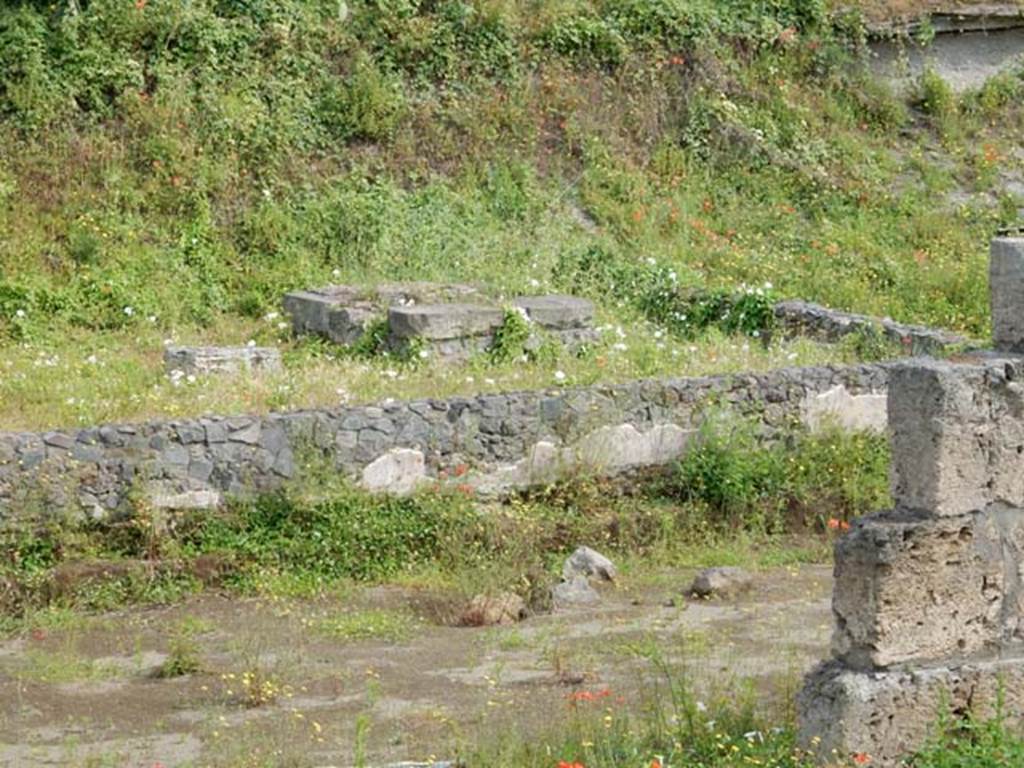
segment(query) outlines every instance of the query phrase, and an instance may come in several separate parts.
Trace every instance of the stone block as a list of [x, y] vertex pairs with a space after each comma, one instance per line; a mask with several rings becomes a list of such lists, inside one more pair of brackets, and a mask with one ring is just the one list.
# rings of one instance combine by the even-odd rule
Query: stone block
[[422, 451], [400, 448], [389, 451], [366, 466], [362, 473], [362, 485], [368, 490], [374, 492], [384, 492], [400, 495], [406, 495], [416, 490], [418, 486], [426, 480], [425, 457]]
[[833, 608], [836, 625], [833, 640], [833, 655], [854, 669], [882, 668], [911, 661], [922, 662], [978, 652], [997, 645], [1016, 630], [1019, 583], [1016, 562], [1006, 554], [1016, 554], [1012, 543], [1021, 527], [1012, 515], [980, 514], [959, 517], [904, 519], [889, 513], [862, 518], [836, 545]]
[[996, 349], [1001, 351], [1024, 352], [1024, 238], [1018, 237], [994, 238], [991, 243], [989, 268], [993, 342]]
[[993, 502], [1024, 507], [1024, 389], [1018, 381], [1024, 373], [1018, 362], [994, 360], [984, 365], [959, 365], [936, 361], [917, 361], [892, 368], [888, 393], [889, 424], [892, 435], [892, 483], [895, 505], [940, 516], [955, 516], [982, 509]]
[[[829, 426], [835, 426], [847, 431], [864, 431], [884, 433], [888, 425], [887, 393], [875, 393], [851, 394], [843, 384], [839, 384], [826, 391], [809, 394], [801, 405], [802, 423], [813, 432], [818, 432]], [[785, 397], [779, 397], [779, 401], [784, 401]]]
[[473, 304], [436, 304], [398, 307], [390, 307], [388, 314], [389, 329], [393, 337], [400, 340], [408, 340], [417, 338], [438, 341], [490, 335], [502, 325], [505, 313], [499, 308]]
[[282, 370], [281, 352], [273, 347], [244, 347], [167, 347], [164, 352], [165, 367], [169, 373], [177, 372], [200, 375], [215, 374], [236, 374], [246, 372], [278, 372]]
[[546, 295], [542, 296], [521, 297], [515, 300], [514, 305], [525, 311], [531, 321], [544, 328], [556, 330], [562, 330], [587, 327], [591, 325], [594, 314], [594, 304], [586, 299], [564, 295]]
[[329, 318], [331, 311], [337, 307], [344, 298], [328, 290], [320, 291], [297, 291], [286, 294], [283, 298], [282, 305], [285, 312], [291, 317], [293, 329], [296, 334], [326, 334], [329, 328]]
[[943, 706], [956, 717], [970, 714], [982, 718], [991, 717], [1000, 695], [1004, 697], [1003, 712], [1011, 725], [1020, 722], [1024, 713], [1024, 659], [1014, 653], [998, 659], [957, 663], [917, 669], [867, 672], [850, 670], [835, 662], [822, 665], [809, 675], [798, 697], [799, 741], [804, 748], [813, 750], [824, 764], [844, 764], [853, 755], [868, 755], [871, 767], [882, 768], [901, 765], [901, 759], [923, 745]]

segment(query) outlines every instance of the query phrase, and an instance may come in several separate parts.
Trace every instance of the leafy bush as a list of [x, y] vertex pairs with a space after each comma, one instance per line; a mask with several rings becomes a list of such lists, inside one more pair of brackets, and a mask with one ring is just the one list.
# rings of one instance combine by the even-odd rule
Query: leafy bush
[[714, 523], [755, 530], [777, 531], [794, 525], [823, 528], [822, 510], [829, 509], [829, 515], [843, 521], [884, 507], [888, 502], [888, 445], [885, 437], [864, 433], [850, 434], [837, 431], [818, 435], [797, 433], [788, 440], [766, 447], [758, 437], [753, 424], [721, 415], [711, 416], [703, 425], [696, 446], [686, 454], [667, 490], [685, 502], [700, 505]]

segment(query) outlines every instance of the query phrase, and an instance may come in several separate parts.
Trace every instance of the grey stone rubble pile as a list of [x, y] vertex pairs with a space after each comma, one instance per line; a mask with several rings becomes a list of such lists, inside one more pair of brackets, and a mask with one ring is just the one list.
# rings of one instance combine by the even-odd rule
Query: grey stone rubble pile
[[922, 744], [943, 703], [955, 714], [990, 715], [1002, 690], [1005, 714], [1015, 721], [1024, 717], [1024, 359], [1013, 355], [1024, 348], [1024, 326], [1018, 320], [1024, 308], [1024, 239], [1003, 239], [992, 243], [992, 298], [995, 353], [965, 365], [925, 360], [907, 362], [892, 369], [888, 397], [892, 445], [893, 509], [861, 519], [835, 546], [833, 657], [809, 675], [799, 699], [801, 739], [823, 756], [865, 753], [874, 765], [889, 766]]
[[191, 375], [255, 373], [276, 373], [282, 370], [281, 352], [276, 348], [252, 346], [230, 347], [210, 347], [168, 346], [164, 352], [164, 361], [167, 372], [172, 376]]
[[971, 342], [967, 338], [950, 332], [918, 325], [901, 324], [888, 318], [879, 318], [829, 309], [820, 305], [808, 302], [795, 300], [778, 302], [775, 306], [774, 311], [777, 326], [782, 333], [791, 336], [803, 336], [830, 343], [836, 342], [853, 333], [876, 334], [900, 346], [905, 353], [913, 355], [937, 355], [967, 346]]
[[605, 476], [670, 464], [682, 455], [709, 401], [759, 418], [768, 433], [785, 429], [796, 419], [818, 424], [826, 407], [868, 409], [866, 426], [877, 425], [878, 404], [887, 385], [890, 364], [774, 370], [768, 373], [640, 381], [612, 385], [421, 400], [232, 418], [213, 417], [33, 433], [0, 433], [0, 525], [29, 521], [39, 514], [103, 515], [129, 513], [137, 500], [170, 508], [206, 508], [219, 505], [227, 495], [243, 495], [276, 489], [297, 477], [298, 467], [312, 458], [374, 491], [407, 492], [424, 483], [448, 482], [487, 495], [548, 483], [565, 475]]
[[[448, 360], [462, 360], [488, 349], [505, 320], [505, 312], [501, 306], [489, 301], [470, 286], [412, 283], [379, 286], [369, 292], [349, 286], [334, 286], [318, 290], [294, 292], [284, 296], [283, 307], [291, 317], [295, 333], [320, 335], [342, 345], [356, 345], [373, 326], [386, 322], [388, 347], [398, 350], [414, 347], [422, 354]], [[594, 308], [590, 301], [578, 297], [549, 295], [517, 298], [512, 303], [536, 330], [531, 342], [538, 345], [546, 334], [571, 350], [598, 340], [598, 334], [592, 327]]]

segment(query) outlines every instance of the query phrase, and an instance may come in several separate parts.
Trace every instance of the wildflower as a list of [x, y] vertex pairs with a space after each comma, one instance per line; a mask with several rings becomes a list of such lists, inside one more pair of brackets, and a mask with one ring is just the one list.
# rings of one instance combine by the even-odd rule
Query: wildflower
[[427, 359], [430, 355], [429, 350], [425, 349], [421, 349], [418, 353], [419, 358], [423, 359]]
[[150, 315], [146, 318], [151, 324], [155, 324], [157, 321], [157, 316], [155, 315]]
[[556, 381], [561, 382], [566, 379], [566, 375], [562, 370], [558, 370], [554, 372], [554, 377]]
[[130, 306], [125, 306], [123, 310], [123, 311], [125, 315], [130, 317], [134, 315], [134, 308]]
[[250, 348], [252, 348], [256, 346], [256, 341], [252, 339], [251, 339], [246, 342], [246, 346]]
[[95, 354], [91, 354], [86, 360], [85, 362], [90, 365], [94, 365], [98, 362], [98, 358]]
[[871, 757], [867, 754], [863, 752], [859, 752], [853, 754], [852, 758], [855, 763], [859, 765], [865, 765], [871, 763]]
[[534, 278], [529, 279], [529, 283], [532, 288], [536, 288], [540, 286], [540, 281]]
[[23, 318], [27, 315], [24, 309], [18, 309], [15, 313], [15, 317], [19, 318]]
[[651, 762], [649, 768], [662, 768], [662, 764], [659, 758], [654, 758]]
[[288, 323], [283, 321], [277, 323], [277, 329], [280, 330], [284, 330], [288, 328]]
[[275, 311], [271, 311], [265, 315], [265, 321], [271, 322], [275, 320], [279, 317], [279, 313]]
[[340, 277], [341, 275], [341, 270], [336, 268], [332, 270], [332, 276], [335, 277]]

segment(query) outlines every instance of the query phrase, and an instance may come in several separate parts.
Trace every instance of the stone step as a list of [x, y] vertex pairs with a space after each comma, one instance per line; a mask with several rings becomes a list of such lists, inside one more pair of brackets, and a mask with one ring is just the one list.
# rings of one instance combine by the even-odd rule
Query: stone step
[[388, 322], [391, 336], [399, 340], [422, 339], [436, 341], [491, 335], [504, 323], [504, 312], [501, 308], [475, 304], [435, 304], [393, 307], [388, 310]]

